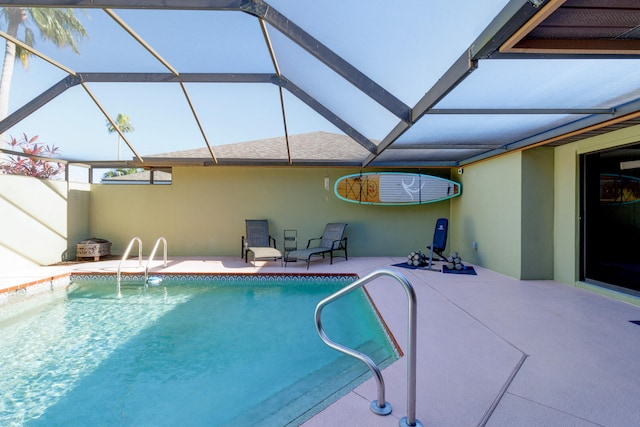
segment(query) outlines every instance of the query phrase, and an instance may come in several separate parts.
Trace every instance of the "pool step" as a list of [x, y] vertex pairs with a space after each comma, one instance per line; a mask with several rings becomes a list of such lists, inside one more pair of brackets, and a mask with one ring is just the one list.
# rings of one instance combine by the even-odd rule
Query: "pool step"
[[144, 275], [132, 275], [128, 276], [123, 276], [120, 282], [121, 289], [134, 289], [145, 288], [145, 279]]
[[[272, 427], [295, 426], [300, 425], [314, 414], [323, 409], [371, 377], [368, 368], [361, 362], [345, 355], [340, 357], [329, 364], [315, 371], [306, 377], [296, 382], [272, 396], [234, 420], [235, 425], [247, 423], [264, 427]], [[388, 357], [388, 349], [380, 348], [379, 344], [370, 340], [355, 349], [372, 358], [382, 369], [396, 360], [394, 356]], [[328, 379], [326, 373], [333, 373]], [[291, 401], [291, 396], [297, 397]]]

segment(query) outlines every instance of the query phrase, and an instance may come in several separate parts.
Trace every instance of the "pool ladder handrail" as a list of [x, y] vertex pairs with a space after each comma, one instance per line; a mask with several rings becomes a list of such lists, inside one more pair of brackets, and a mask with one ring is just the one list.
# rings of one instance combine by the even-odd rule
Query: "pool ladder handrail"
[[157, 238], [157, 240], [153, 248], [145, 267], [145, 274], [144, 281], [146, 286], [148, 279], [149, 265], [150, 265], [161, 241], [164, 243], [164, 247], [163, 266], [167, 268], [167, 240], [163, 237]]
[[390, 403], [385, 401], [385, 389], [383, 376], [379, 368], [369, 356], [331, 340], [324, 331], [321, 320], [322, 310], [325, 306], [347, 294], [382, 276], [389, 276], [397, 280], [403, 287], [408, 297], [408, 340], [407, 363], [407, 416], [402, 418], [399, 423], [401, 427], [422, 427], [420, 421], [416, 419], [416, 344], [417, 340], [416, 329], [417, 298], [414, 289], [405, 276], [393, 270], [383, 268], [377, 270], [345, 287], [324, 299], [317, 304], [315, 311], [315, 322], [317, 331], [320, 337], [329, 347], [355, 358], [366, 364], [371, 371], [377, 383], [377, 399], [372, 402], [370, 406], [372, 411], [378, 415], [389, 415], [392, 410]]
[[138, 237], [134, 237], [130, 241], [120, 262], [118, 266], [117, 275], [117, 294], [119, 298], [121, 295], [121, 267], [123, 263], [128, 257], [131, 250], [133, 246], [136, 241], [138, 242], [138, 267], [142, 267], [142, 240]]

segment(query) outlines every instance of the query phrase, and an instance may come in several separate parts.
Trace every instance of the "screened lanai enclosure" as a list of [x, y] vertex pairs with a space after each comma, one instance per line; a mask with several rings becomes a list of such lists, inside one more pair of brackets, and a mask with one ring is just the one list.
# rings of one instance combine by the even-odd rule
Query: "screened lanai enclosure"
[[[56, 159], [89, 168], [137, 168], [168, 172], [176, 166], [348, 166], [362, 169], [459, 168], [537, 146], [554, 147], [640, 123], [640, 3], [634, 0], [495, 0], [455, 2], [448, 0], [377, 1], [197, 0], [33, 0], [2, 2], [1, 36], [6, 40], [0, 100], [0, 133], [5, 141], [38, 135], [42, 143], [59, 148]], [[633, 144], [616, 154], [617, 162], [632, 166], [606, 172], [640, 179], [640, 148]], [[584, 194], [597, 195], [603, 185], [597, 173], [584, 181]], [[588, 221], [600, 199], [580, 199]], [[624, 214], [633, 230], [640, 229], [639, 214]], [[5, 144], [0, 147], [5, 154], [16, 155], [16, 148]], [[583, 225], [584, 234], [598, 227]], [[582, 279], [592, 270], [581, 268]]]
[[[491, 0], [452, 7], [448, 0], [399, 2], [365, 1], [197, 0], [81, 1], [32, 0], [3, 2], [3, 37], [18, 47], [18, 55], [31, 53], [27, 69], [15, 64], [10, 92], [3, 86], [3, 98], [8, 98], [7, 114], [0, 123], [3, 135], [37, 134], [59, 148], [63, 159], [86, 163], [120, 160], [139, 167], [170, 166], [185, 159], [147, 156], [199, 148], [208, 149], [207, 164], [254, 163], [250, 155], [233, 158], [216, 156], [216, 146], [272, 138], [280, 138], [285, 153], [260, 161], [281, 164], [336, 162], [331, 153], [308, 160], [308, 150], [293, 151], [287, 147], [289, 136], [322, 131], [346, 136], [344, 144], [358, 144], [360, 155], [342, 162], [363, 167], [456, 167], [538, 144], [561, 144], [573, 135], [620, 123], [635, 124], [640, 108], [640, 75], [638, 71], [640, 4], [631, 0]], [[70, 32], [75, 48], [58, 47], [40, 36], [46, 32]], [[105, 124], [116, 124], [118, 113], [129, 116], [134, 131], [108, 133]], [[322, 137], [307, 142], [309, 149], [323, 151]], [[62, 13], [55, 16], [50, 8], [68, 8], [77, 23]], [[23, 13], [12, 19], [11, 8], [23, 8]], [[33, 43], [25, 43], [25, 30], [33, 36]], [[16, 18], [22, 25], [8, 26]]]

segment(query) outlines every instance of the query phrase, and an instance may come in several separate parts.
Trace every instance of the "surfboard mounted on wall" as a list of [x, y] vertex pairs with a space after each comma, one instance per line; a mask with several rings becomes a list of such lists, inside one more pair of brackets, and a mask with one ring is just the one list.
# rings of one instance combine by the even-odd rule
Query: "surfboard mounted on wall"
[[603, 174], [600, 174], [600, 200], [601, 204], [614, 205], [620, 205], [640, 202], [640, 178], [625, 175], [613, 174]]
[[345, 201], [361, 204], [380, 205], [410, 205], [432, 203], [452, 198], [461, 195], [461, 185], [453, 181], [439, 177], [415, 173], [391, 172], [371, 172], [367, 173], [354, 174], [341, 177], [336, 182], [334, 188], [337, 197]]

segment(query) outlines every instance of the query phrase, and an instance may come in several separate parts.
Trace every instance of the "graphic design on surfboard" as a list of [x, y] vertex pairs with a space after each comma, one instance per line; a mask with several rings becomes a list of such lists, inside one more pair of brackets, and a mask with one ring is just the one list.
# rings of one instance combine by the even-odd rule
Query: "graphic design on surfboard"
[[640, 202], [640, 178], [632, 176], [616, 174], [606, 174], [604, 173], [600, 175], [600, 203], [610, 205], [620, 205]]
[[378, 205], [408, 205], [432, 203], [452, 198], [461, 195], [461, 185], [453, 181], [439, 177], [415, 173], [393, 172], [371, 172], [344, 176], [337, 180], [334, 187], [335, 193], [339, 199], [354, 203]]

